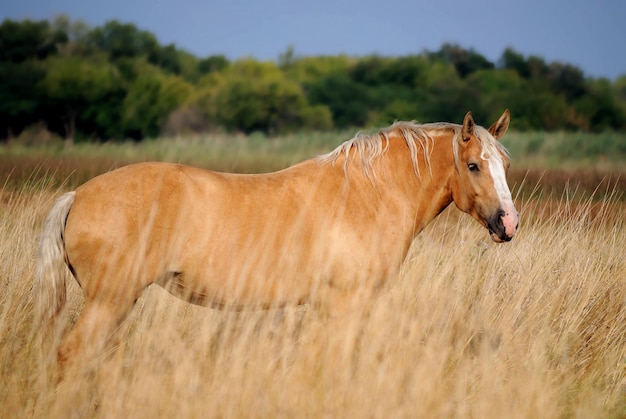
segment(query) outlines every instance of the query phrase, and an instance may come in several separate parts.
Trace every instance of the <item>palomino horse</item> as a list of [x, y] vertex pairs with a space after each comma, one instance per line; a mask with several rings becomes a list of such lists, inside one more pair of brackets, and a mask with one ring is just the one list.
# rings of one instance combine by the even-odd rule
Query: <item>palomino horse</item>
[[250, 175], [219, 173], [176, 164], [158, 163], [134, 164], [103, 174], [59, 198], [49, 213], [42, 237], [36, 279], [36, 291], [41, 320], [51, 325], [65, 304], [65, 267], [69, 268], [85, 295], [84, 309], [57, 351], [60, 364], [81, 354], [87, 346], [104, 341], [127, 315], [147, 286], [155, 283], [191, 303], [231, 309], [280, 307], [289, 304], [311, 303], [333, 311], [371, 294], [389, 279], [396, 278], [413, 238], [451, 202], [482, 224], [496, 243], [510, 241], [518, 226], [518, 217], [505, 176], [510, 160], [498, 141], [508, 128], [510, 118], [508, 110], [488, 129], [476, 125], [469, 112], [461, 125], [446, 123], [423, 124], [399, 122], [372, 135], [358, 135], [329, 153], [274, 173]]

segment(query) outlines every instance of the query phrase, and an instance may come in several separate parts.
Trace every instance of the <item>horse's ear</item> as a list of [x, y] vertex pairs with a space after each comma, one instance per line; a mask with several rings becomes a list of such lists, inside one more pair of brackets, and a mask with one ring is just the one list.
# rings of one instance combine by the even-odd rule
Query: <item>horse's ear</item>
[[507, 130], [510, 122], [510, 113], [508, 109], [506, 109], [500, 118], [493, 124], [491, 126], [488, 130], [493, 136], [497, 140], [503, 137]]
[[466, 142], [470, 140], [474, 132], [474, 127], [475, 125], [471, 112], [467, 112], [467, 113], [464, 118], [463, 124], [461, 132], [461, 138], [463, 142]]

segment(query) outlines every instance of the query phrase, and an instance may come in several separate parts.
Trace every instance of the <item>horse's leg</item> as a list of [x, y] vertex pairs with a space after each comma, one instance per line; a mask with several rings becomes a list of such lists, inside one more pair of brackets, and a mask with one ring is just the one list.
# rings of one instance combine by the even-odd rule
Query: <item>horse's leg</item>
[[62, 343], [58, 351], [58, 360], [61, 374], [64, 374], [69, 367], [79, 362], [86, 367], [92, 367], [83, 363], [100, 352], [115, 329], [127, 315], [132, 307], [132, 302], [123, 305], [118, 302], [94, 300], [87, 300], [83, 310], [76, 323]]
[[[86, 271], [79, 271], [75, 274], [77, 281], [81, 286], [84, 294], [84, 303], [83, 308], [76, 322], [59, 346], [57, 356], [60, 375], [58, 382], [62, 381], [72, 367], [80, 365], [80, 369], [72, 372], [93, 372], [98, 365], [92, 363], [99, 358], [106, 345], [109, 349], [114, 343], [111, 339], [116, 329], [130, 313], [136, 301], [148, 285], [149, 281], [142, 281], [143, 278], [124, 268], [124, 263], [119, 261], [123, 259], [114, 254], [107, 265], [94, 262], [90, 264], [103, 273], [89, 275]], [[113, 266], [123, 267], [116, 271]], [[129, 277], [134, 279], [124, 280]]]
[[64, 340], [58, 350], [59, 376], [58, 381], [59, 385], [56, 400], [53, 406], [54, 417], [63, 417], [76, 416], [80, 417], [89, 416], [99, 405], [99, 382], [102, 381], [101, 373], [104, 350], [114, 343], [111, 340], [116, 328], [127, 316], [133, 306], [133, 301], [127, 301], [123, 304], [119, 301], [114, 301], [98, 299], [86, 299], [84, 308], [77, 321]]

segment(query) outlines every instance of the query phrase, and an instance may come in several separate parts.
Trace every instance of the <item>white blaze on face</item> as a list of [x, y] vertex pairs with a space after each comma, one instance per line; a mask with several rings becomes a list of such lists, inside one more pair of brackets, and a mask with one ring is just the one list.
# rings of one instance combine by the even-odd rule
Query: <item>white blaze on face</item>
[[518, 214], [513, 202], [510, 190], [507, 183], [504, 168], [503, 161], [499, 153], [491, 153], [488, 160], [489, 164], [489, 168], [494, 184], [495, 189], [500, 203], [501, 208], [505, 213], [502, 219], [507, 236], [511, 237], [515, 234], [518, 223]]

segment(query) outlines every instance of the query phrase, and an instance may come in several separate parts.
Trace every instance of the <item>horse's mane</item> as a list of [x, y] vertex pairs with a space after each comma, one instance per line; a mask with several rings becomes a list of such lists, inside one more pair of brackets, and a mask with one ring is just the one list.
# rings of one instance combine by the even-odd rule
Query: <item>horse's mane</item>
[[[373, 172], [372, 161], [384, 155], [388, 150], [391, 137], [398, 136], [404, 139], [409, 149], [415, 174], [419, 177], [421, 176], [418, 160], [418, 153], [422, 153], [431, 175], [430, 159], [433, 148], [435, 134], [447, 130], [453, 130], [452, 144], [455, 163], [458, 167], [458, 143], [457, 138], [461, 131], [462, 125], [444, 122], [419, 124], [414, 121], [398, 121], [388, 127], [381, 129], [377, 133], [369, 134], [358, 133], [351, 139], [346, 141], [329, 153], [318, 156], [317, 160], [323, 163], [334, 163], [340, 156], [344, 156], [344, 170], [346, 170], [351, 159], [359, 158], [364, 174], [369, 178], [374, 179], [377, 175]], [[475, 125], [474, 134], [483, 146], [481, 156], [484, 160], [494, 153], [501, 152], [508, 156], [507, 150], [483, 127]]]

